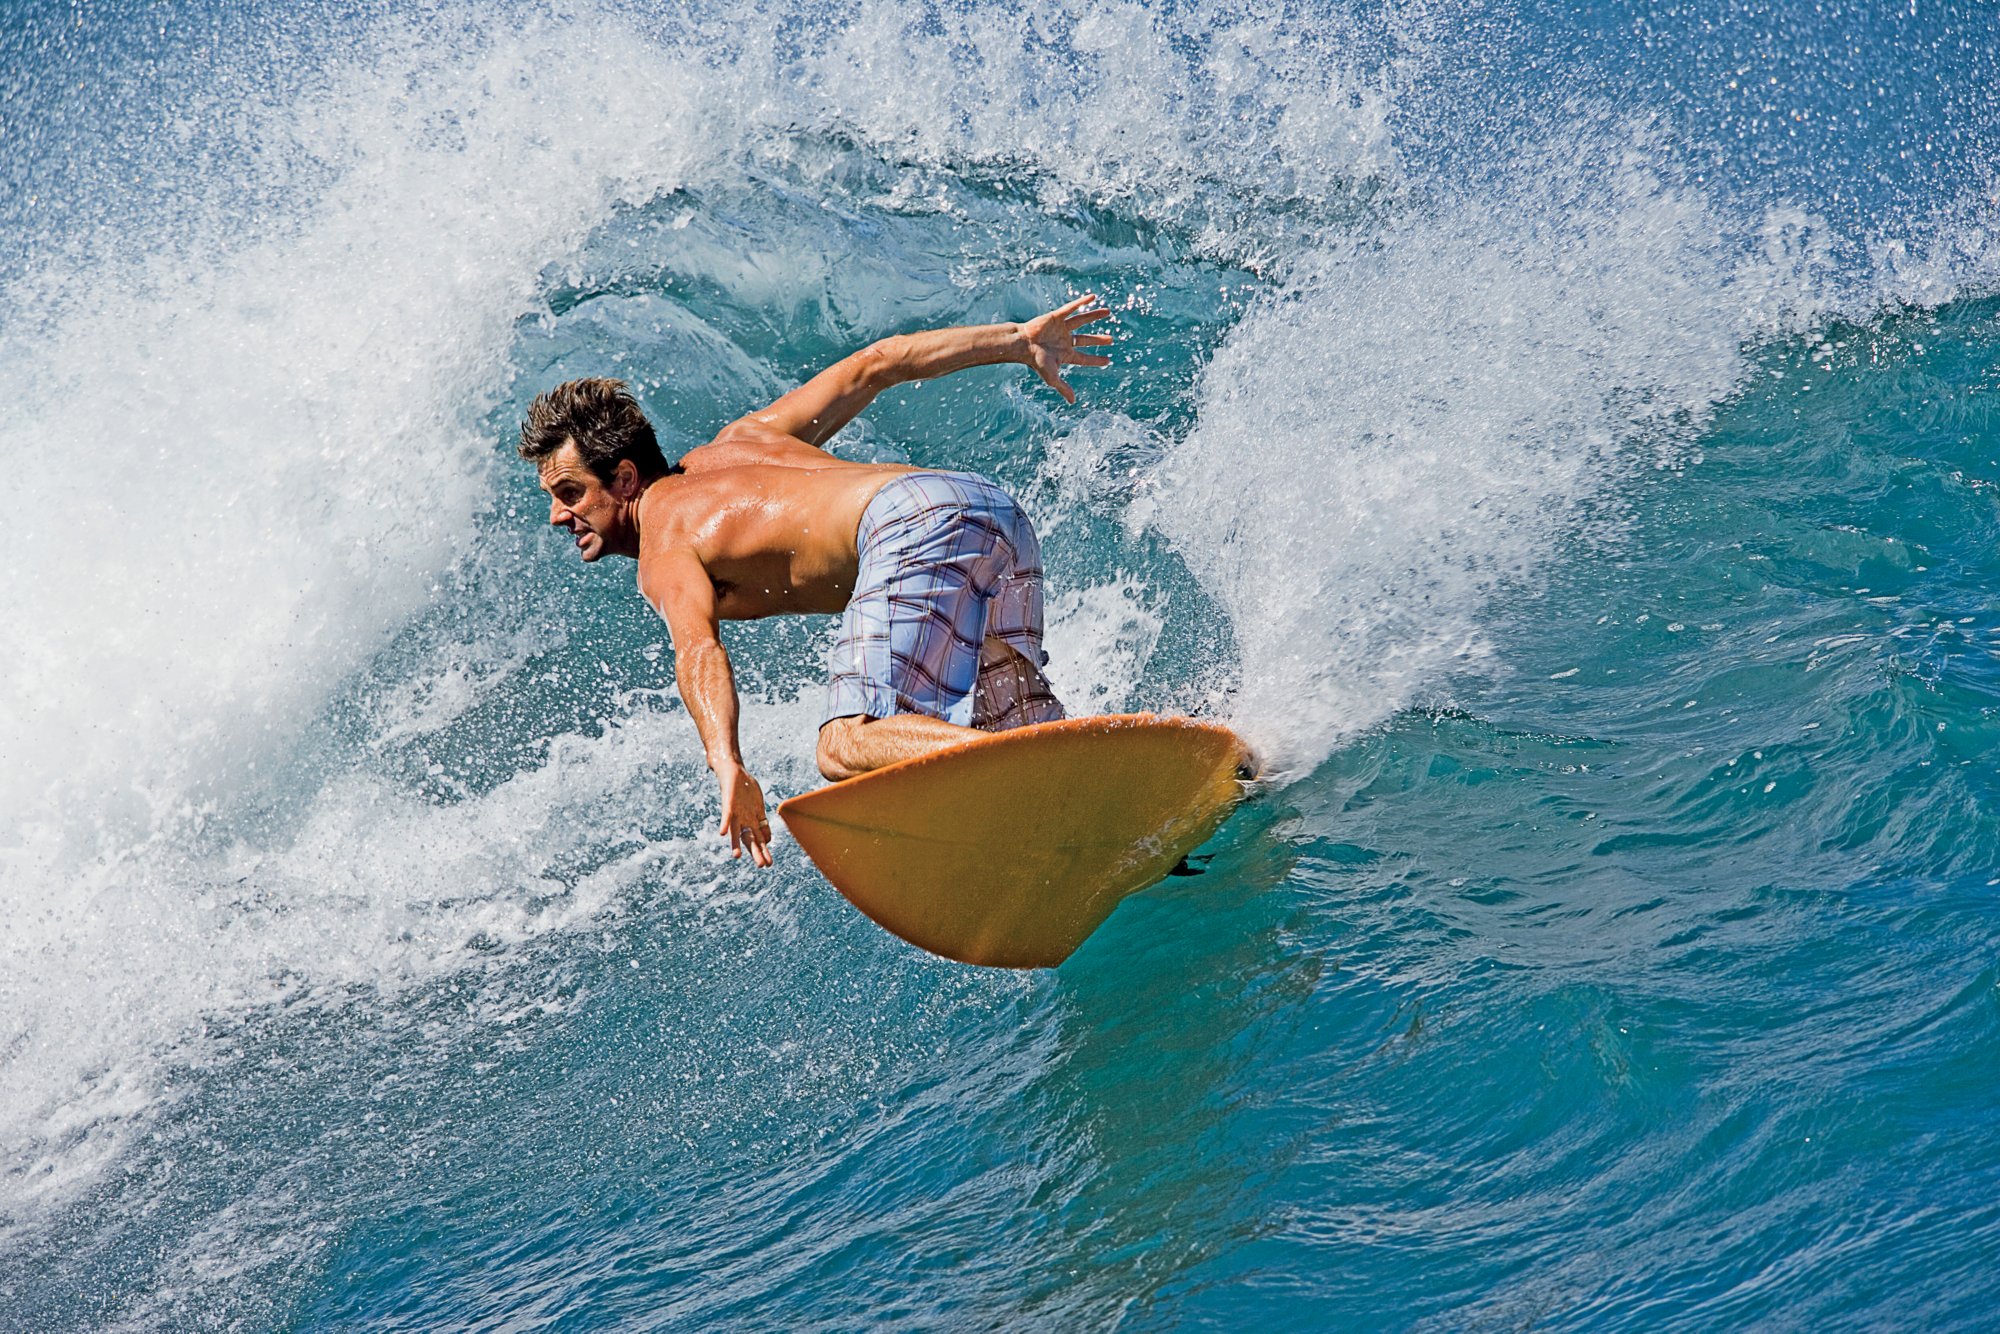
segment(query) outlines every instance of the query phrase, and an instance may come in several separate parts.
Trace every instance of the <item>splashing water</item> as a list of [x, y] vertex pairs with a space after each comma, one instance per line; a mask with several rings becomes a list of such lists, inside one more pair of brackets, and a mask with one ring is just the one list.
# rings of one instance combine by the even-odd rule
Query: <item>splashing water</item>
[[[0, 447], [24, 499], [7, 530], [0, 757], [0, 1324], [47, 1327], [345, 1326], [674, 1312], [679, 1323], [1223, 1323], [1299, 1309], [1301, 1324], [1771, 1322], [1970, 1324], [1993, 1294], [1991, 1097], [1950, 1073], [1992, 1055], [1990, 560], [1996, 105], [1976, 10], [1888, 18], [1816, 66], [1723, 18], [1699, 35], [1512, 11], [1102, 3], [1038, 8], [629, 4], [343, 12], [159, 10], [160, 24], [30, 5], [7, 38]], [[1062, 973], [1026, 978], [952, 970], [877, 937], [794, 858], [760, 881], [726, 861], [662, 630], [625, 586], [548, 542], [509, 436], [527, 397], [568, 374], [625, 376], [678, 448], [883, 332], [1022, 316], [1089, 289], [1118, 311], [1121, 355], [1069, 411], [1008, 370], [888, 393], [840, 450], [994, 473], [1025, 498], [1047, 538], [1053, 678], [1076, 709], [1189, 708], [1228, 717], [1285, 779], [1224, 835], [1201, 882], [1136, 900]], [[776, 796], [808, 786], [823, 623], [733, 627], [748, 757]], [[1782, 7], [1798, 45], [1833, 51], [1836, 20]], [[1675, 1258], [1712, 1240], [1719, 1292]]]

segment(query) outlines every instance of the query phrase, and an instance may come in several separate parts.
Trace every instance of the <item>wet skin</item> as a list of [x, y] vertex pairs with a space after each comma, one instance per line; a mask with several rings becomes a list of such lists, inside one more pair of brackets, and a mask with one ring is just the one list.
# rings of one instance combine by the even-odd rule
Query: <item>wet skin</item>
[[[863, 511], [885, 483], [915, 468], [840, 460], [819, 447], [886, 387], [971, 366], [1013, 361], [1028, 365], [1071, 403], [1075, 394], [1059, 373], [1064, 365], [1107, 365], [1109, 358], [1079, 349], [1109, 345], [1108, 334], [1075, 334], [1076, 328], [1109, 315], [1088, 296], [1024, 324], [952, 329], [886, 339], [838, 364], [684, 456], [677, 474], [643, 479], [632, 461], [621, 460], [610, 478], [600, 478], [583, 464], [572, 440], [539, 463], [540, 481], [552, 501], [548, 522], [571, 533], [586, 563], [611, 555], [637, 558], [639, 590], [666, 620], [674, 646], [677, 681], [722, 789], [722, 834], [759, 866], [768, 866], [770, 832], [761, 788], [742, 765], [737, 738], [738, 701], [718, 622], [790, 613], [838, 613], [846, 607], [858, 572], [857, 532]], [[838, 719], [821, 728], [818, 764], [836, 779], [964, 740], [974, 730], [911, 713], [884, 719]]]
[[751, 460], [750, 451], [725, 446], [722, 458], [704, 459], [707, 449], [695, 450], [683, 460], [686, 475], [656, 480], [643, 494], [640, 522], [647, 542], [665, 549], [684, 547], [699, 560], [712, 586], [720, 620], [745, 620], [786, 613], [839, 613], [846, 607], [858, 573], [857, 535], [862, 514], [883, 484], [914, 469], [899, 465], [863, 465], [822, 456], [819, 466]]

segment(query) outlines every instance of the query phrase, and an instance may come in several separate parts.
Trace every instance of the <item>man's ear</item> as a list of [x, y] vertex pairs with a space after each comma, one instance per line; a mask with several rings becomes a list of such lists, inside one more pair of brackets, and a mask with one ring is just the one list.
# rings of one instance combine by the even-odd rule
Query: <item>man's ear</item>
[[613, 481], [613, 488], [617, 496], [623, 500], [632, 500], [643, 490], [639, 473], [635, 463], [629, 459], [621, 459], [616, 466]]

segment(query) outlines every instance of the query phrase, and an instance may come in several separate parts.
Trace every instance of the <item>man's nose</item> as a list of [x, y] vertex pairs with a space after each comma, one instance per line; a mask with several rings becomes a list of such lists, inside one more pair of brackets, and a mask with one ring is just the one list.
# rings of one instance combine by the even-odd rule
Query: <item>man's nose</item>
[[548, 522], [555, 526], [563, 526], [569, 521], [570, 515], [568, 510], [560, 501], [552, 499]]

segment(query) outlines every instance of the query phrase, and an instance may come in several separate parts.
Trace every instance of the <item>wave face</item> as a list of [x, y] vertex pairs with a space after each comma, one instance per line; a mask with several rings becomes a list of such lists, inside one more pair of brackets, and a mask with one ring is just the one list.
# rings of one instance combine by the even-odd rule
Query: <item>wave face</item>
[[[1973, 4], [1870, 17], [1781, 2], [1680, 22], [1612, 3], [1583, 12], [1234, 4], [813, 5], [158, 6], [109, 14], [32, 0], [0, 34], [0, 452], [13, 478], [0, 702], [0, 1326], [30, 1328], [374, 1327], [526, 1322], [1341, 1326], [1978, 1325], [2000, 1293], [1995, 768], [2000, 122], [1990, 13]], [[1054, 680], [1075, 710], [1193, 710], [1237, 725], [1278, 778], [1211, 846], [1207, 873], [1133, 901], [1060, 973], [988, 974], [917, 956], [852, 913], [789, 846], [762, 877], [727, 860], [665, 635], [619, 571], [577, 568], [511, 442], [527, 399], [572, 374], [627, 378], [676, 450], [884, 332], [1026, 316], [1087, 290], [1117, 311], [1121, 354], [1068, 409], [1010, 368], [891, 392], [839, 444], [844, 454], [988, 471], [1024, 498], [1046, 539]], [[775, 798], [809, 786], [824, 620], [733, 627], [748, 759]]]

